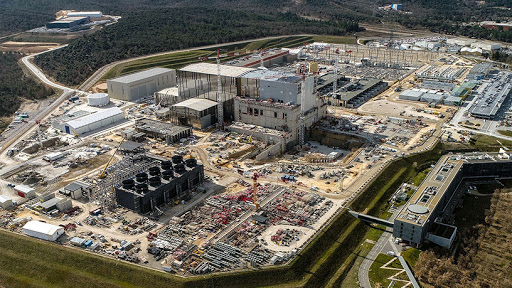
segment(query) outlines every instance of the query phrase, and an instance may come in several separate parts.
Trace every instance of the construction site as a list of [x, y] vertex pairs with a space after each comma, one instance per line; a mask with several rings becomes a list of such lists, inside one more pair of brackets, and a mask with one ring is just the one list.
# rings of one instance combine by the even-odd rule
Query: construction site
[[[55, 242], [185, 276], [242, 269], [252, 269], [289, 263], [342, 209], [356, 197], [389, 162], [396, 158], [430, 149], [441, 137], [443, 124], [454, 116], [458, 108], [439, 103], [406, 100], [400, 97], [402, 90], [420, 88], [422, 84], [446, 86], [424, 81], [449, 82], [456, 87], [470, 71], [470, 63], [444, 62], [439, 58], [450, 56], [429, 51], [405, 51], [356, 45], [352, 46], [321, 43], [314, 43], [303, 47], [255, 52], [252, 56], [222, 63], [218, 52], [216, 64], [200, 62], [177, 69], [153, 69], [110, 80], [115, 85], [116, 93], [101, 94], [75, 93], [52, 111], [46, 119], [39, 121], [28, 137], [19, 140], [1, 155], [0, 179], [1, 193], [0, 227], [33, 236], [25, 232], [24, 225], [37, 226], [38, 222], [56, 226]], [[20, 110], [14, 121], [20, 123], [33, 121]], [[171, 86], [156, 87], [151, 81]]]

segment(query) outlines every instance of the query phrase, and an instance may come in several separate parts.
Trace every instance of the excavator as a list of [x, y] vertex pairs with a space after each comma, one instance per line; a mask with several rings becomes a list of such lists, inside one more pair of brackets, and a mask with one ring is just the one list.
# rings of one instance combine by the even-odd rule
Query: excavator
[[101, 179], [105, 178], [106, 174], [106, 171], [109, 166], [111, 162], [115, 156], [122, 143], [124, 142], [125, 138], [126, 137], [123, 137], [120, 142], [118, 146], [117, 146], [108, 162], [107, 162], [105, 166], [98, 177], [100, 179]]

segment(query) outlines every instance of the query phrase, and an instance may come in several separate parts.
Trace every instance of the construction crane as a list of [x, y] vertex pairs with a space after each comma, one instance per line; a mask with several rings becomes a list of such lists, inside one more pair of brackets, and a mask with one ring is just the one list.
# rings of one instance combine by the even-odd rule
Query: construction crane
[[301, 109], [299, 117], [299, 145], [302, 149], [305, 143], [305, 117], [304, 112], [305, 114], [304, 108], [305, 98], [305, 77], [304, 66], [302, 74], [301, 93], [301, 104], [300, 109]]
[[108, 168], [110, 164], [117, 152], [123, 142], [124, 142], [125, 138], [123, 137], [120, 142], [118, 146], [117, 146], [108, 162], [107, 162], [105, 166], [98, 177], [100, 179], [101, 179], [105, 178], [106, 174], [105, 175], [107, 168]]
[[260, 204], [258, 203], [257, 194], [257, 190], [258, 184], [257, 180], [258, 178], [258, 174], [256, 171], [253, 175], [253, 204], [255, 205], [255, 209], [257, 212], [260, 208]]
[[330, 103], [334, 105], [334, 101], [338, 100], [337, 99], [336, 94], [337, 88], [338, 76], [337, 78], [338, 72], [338, 55], [335, 56], [334, 71], [334, 79], [333, 86], [332, 103]]
[[218, 48], [217, 53], [217, 90], [218, 88], [217, 97], [217, 113], [218, 121], [217, 125], [221, 131], [224, 127], [223, 110], [223, 100], [221, 92], [222, 92], [221, 81], [221, 76], [220, 55], [220, 51]]

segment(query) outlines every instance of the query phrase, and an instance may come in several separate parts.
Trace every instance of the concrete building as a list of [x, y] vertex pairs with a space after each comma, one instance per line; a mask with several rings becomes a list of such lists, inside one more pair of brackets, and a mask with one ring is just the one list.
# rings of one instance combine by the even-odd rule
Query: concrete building
[[475, 65], [472, 68], [466, 77], [466, 79], [471, 80], [479, 80], [483, 79], [488, 76], [493, 67], [492, 63], [490, 63], [482, 62]]
[[[237, 121], [251, 125], [255, 125], [264, 128], [276, 130], [270, 134], [276, 135], [283, 134], [282, 132], [288, 132], [284, 134], [284, 139], [276, 142], [285, 141], [286, 147], [282, 147], [286, 150], [292, 147], [298, 143], [299, 125], [299, 117], [301, 113], [301, 109], [300, 105], [270, 101], [267, 101], [237, 97], [235, 100], [235, 117]], [[317, 98], [314, 106], [305, 112], [305, 125], [307, 130], [315, 123], [326, 115], [327, 111], [327, 104], [323, 99]], [[253, 132], [249, 130], [244, 133], [249, 135]], [[256, 136], [255, 138], [261, 140]], [[265, 142], [267, 139], [263, 139]], [[236, 129], [242, 131], [238, 128]]]
[[152, 96], [156, 92], [165, 88], [171, 87], [176, 85], [176, 72], [174, 69], [170, 69], [158, 67], [134, 73], [116, 78], [107, 80], [108, 95], [112, 98], [127, 101], [133, 102], [145, 97]]
[[92, 186], [86, 183], [79, 181], [74, 181], [63, 188], [62, 193], [63, 194], [72, 198], [73, 199], [79, 199], [83, 197], [84, 196], [89, 196], [92, 191]]
[[512, 72], [508, 72], [502, 71], [481, 85], [480, 89], [477, 90], [477, 99], [470, 108], [469, 111], [472, 117], [487, 119], [493, 119], [500, 109], [505, 100], [510, 96], [512, 88]]
[[384, 91], [388, 86], [387, 82], [377, 79], [358, 79], [348, 83], [340, 88], [336, 94], [333, 100], [333, 105], [343, 107], [350, 108], [354, 108], [359, 106], [366, 102], [367, 100], [372, 98]]
[[420, 101], [421, 97], [424, 93], [418, 89], [407, 89], [409, 90], [405, 90], [399, 94], [399, 99], [413, 101]]
[[393, 236], [401, 239], [417, 247], [426, 241], [448, 248], [453, 244], [456, 235], [457, 228], [447, 223], [448, 217], [455, 205], [449, 205], [460, 186], [461, 181], [468, 178], [489, 179], [498, 179], [502, 177], [510, 177], [512, 170], [512, 162], [508, 153], [494, 153], [447, 155], [442, 156], [435, 166], [430, 172], [394, 220], [393, 229]]
[[158, 207], [176, 201], [190, 199], [190, 191], [194, 189], [204, 181], [204, 170], [203, 165], [198, 163], [194, 158], [183, 160], [183, 156], [172, 156], [172, 161], [166, 160], [160, 162], [160, 166], [154, 166], [145, 171], [131, 177], [123, 180], [120, 187], [115, 188], [116, 197], [119, 205], [142, 214], [158, 211]]
[[200, 130], [205, 129], [217, 123], [217, 102], [206, 99], [196, 98], [192, 98], [173, 105], [170, 113], [170, 117], [171, 123], [187, 126], [191, 126], [195, 128]]
[[87, 16], [81, 16], [77, 17], [69, 17], [47, 23], [46, 26], [47, 29], [69, 29], [74, 28], [80, 25], [86, 24], [90, 22], [90, 18]]
[[23, 227], [23, 233], [26, 235], [44, 240], [51, 241], [56, 241], [60, 236], [64, 234], [64, 229], [63, 227], [50, 224], [38, 221], [28, 221]]
[[76, 134], [80, 135], [112, 124], [121, 121], [125, 119], [123, 111], [117, 107], [112, 108], [104, 109], [89, 115], [81, 117], [77, 119], [66, 122], [63, 127], [65, 133], [70, 134]]
[[176, 143], [180, 141], [180, 139], [186, 138], [192, 135], [192, 128], [190, 127], [180, 126], [169, 123], [147, 119], [142, 119], [136, 120], [135, 127], [135, 132], [143, 133], [147, 136], [155, 139], [159, 139], [164, 141], [168, 144]]

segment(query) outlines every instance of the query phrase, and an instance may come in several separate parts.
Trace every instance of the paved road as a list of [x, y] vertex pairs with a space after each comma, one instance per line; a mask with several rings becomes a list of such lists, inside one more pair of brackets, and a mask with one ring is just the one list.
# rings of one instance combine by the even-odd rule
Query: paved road
[[14, 133], [10, 134], [4, 141], [2, 147], [0, 147], [0, 153], [4, 152], [7, 149], [13, 145], [18, 141], [26, 137], [30, 133], [34, 130], [36, 124], [35, 121], [41, 120], [46, 117], [64, 101], [70, 97], [77, 90], [69, 88], [53, 82], [47, 78], [41, 70], [35, 65], [31, 61], [31, 59], [38, 55], [46, 53], [65, 47], [65, 45], [50, 50], [35, 54], [30, 55], [22, 58], [22, 63], [41, 81], [45, 84], [54, 88], [59, 89], [63, 91], [60, 97], [55, 100], [51, 104], [37, 112], [37, 113], [31, 120], [31, 121], [22, 127]]
[[[360, 265], [358, 273], [358, 279], [360, 287], [367, 288], [371, 288], [369, 277], [369, 270], [371, 266], [377, 257], [381, 253], [386, 253], [391, 250], [394, 251], [395, 255], [399, 255], [399, 252], [395, 245], [392, 241], [392, 228], [388, 227], [368, 254]], [[401, 209], [397, 209], [393, 214], [390, 219], [394, 219], [397, 215]]]
[[312, 34], [300, 34], [296, 35], [287, 35], [266, 37], [232, 42], [219, 44], [209, 45], [198, 47], [190, 48], [186, 49], [174, 50], [164, 52], [141, 56], [113, 62], [104, 66], [99, 69], [82, 84], [78, 89], [83, 91], [87, 91], [97, 82], [109, 71], [117, 65], [124, 63], [130, 62], [136, 60], [173, 53], [193, 51], [197, 50], [206, 49], [216, 48], [229, 45], [241, 44], [246, 43], [263, 40], [267, 40], [279, 38], [283, 37], [304, 36], [315, 36]]

